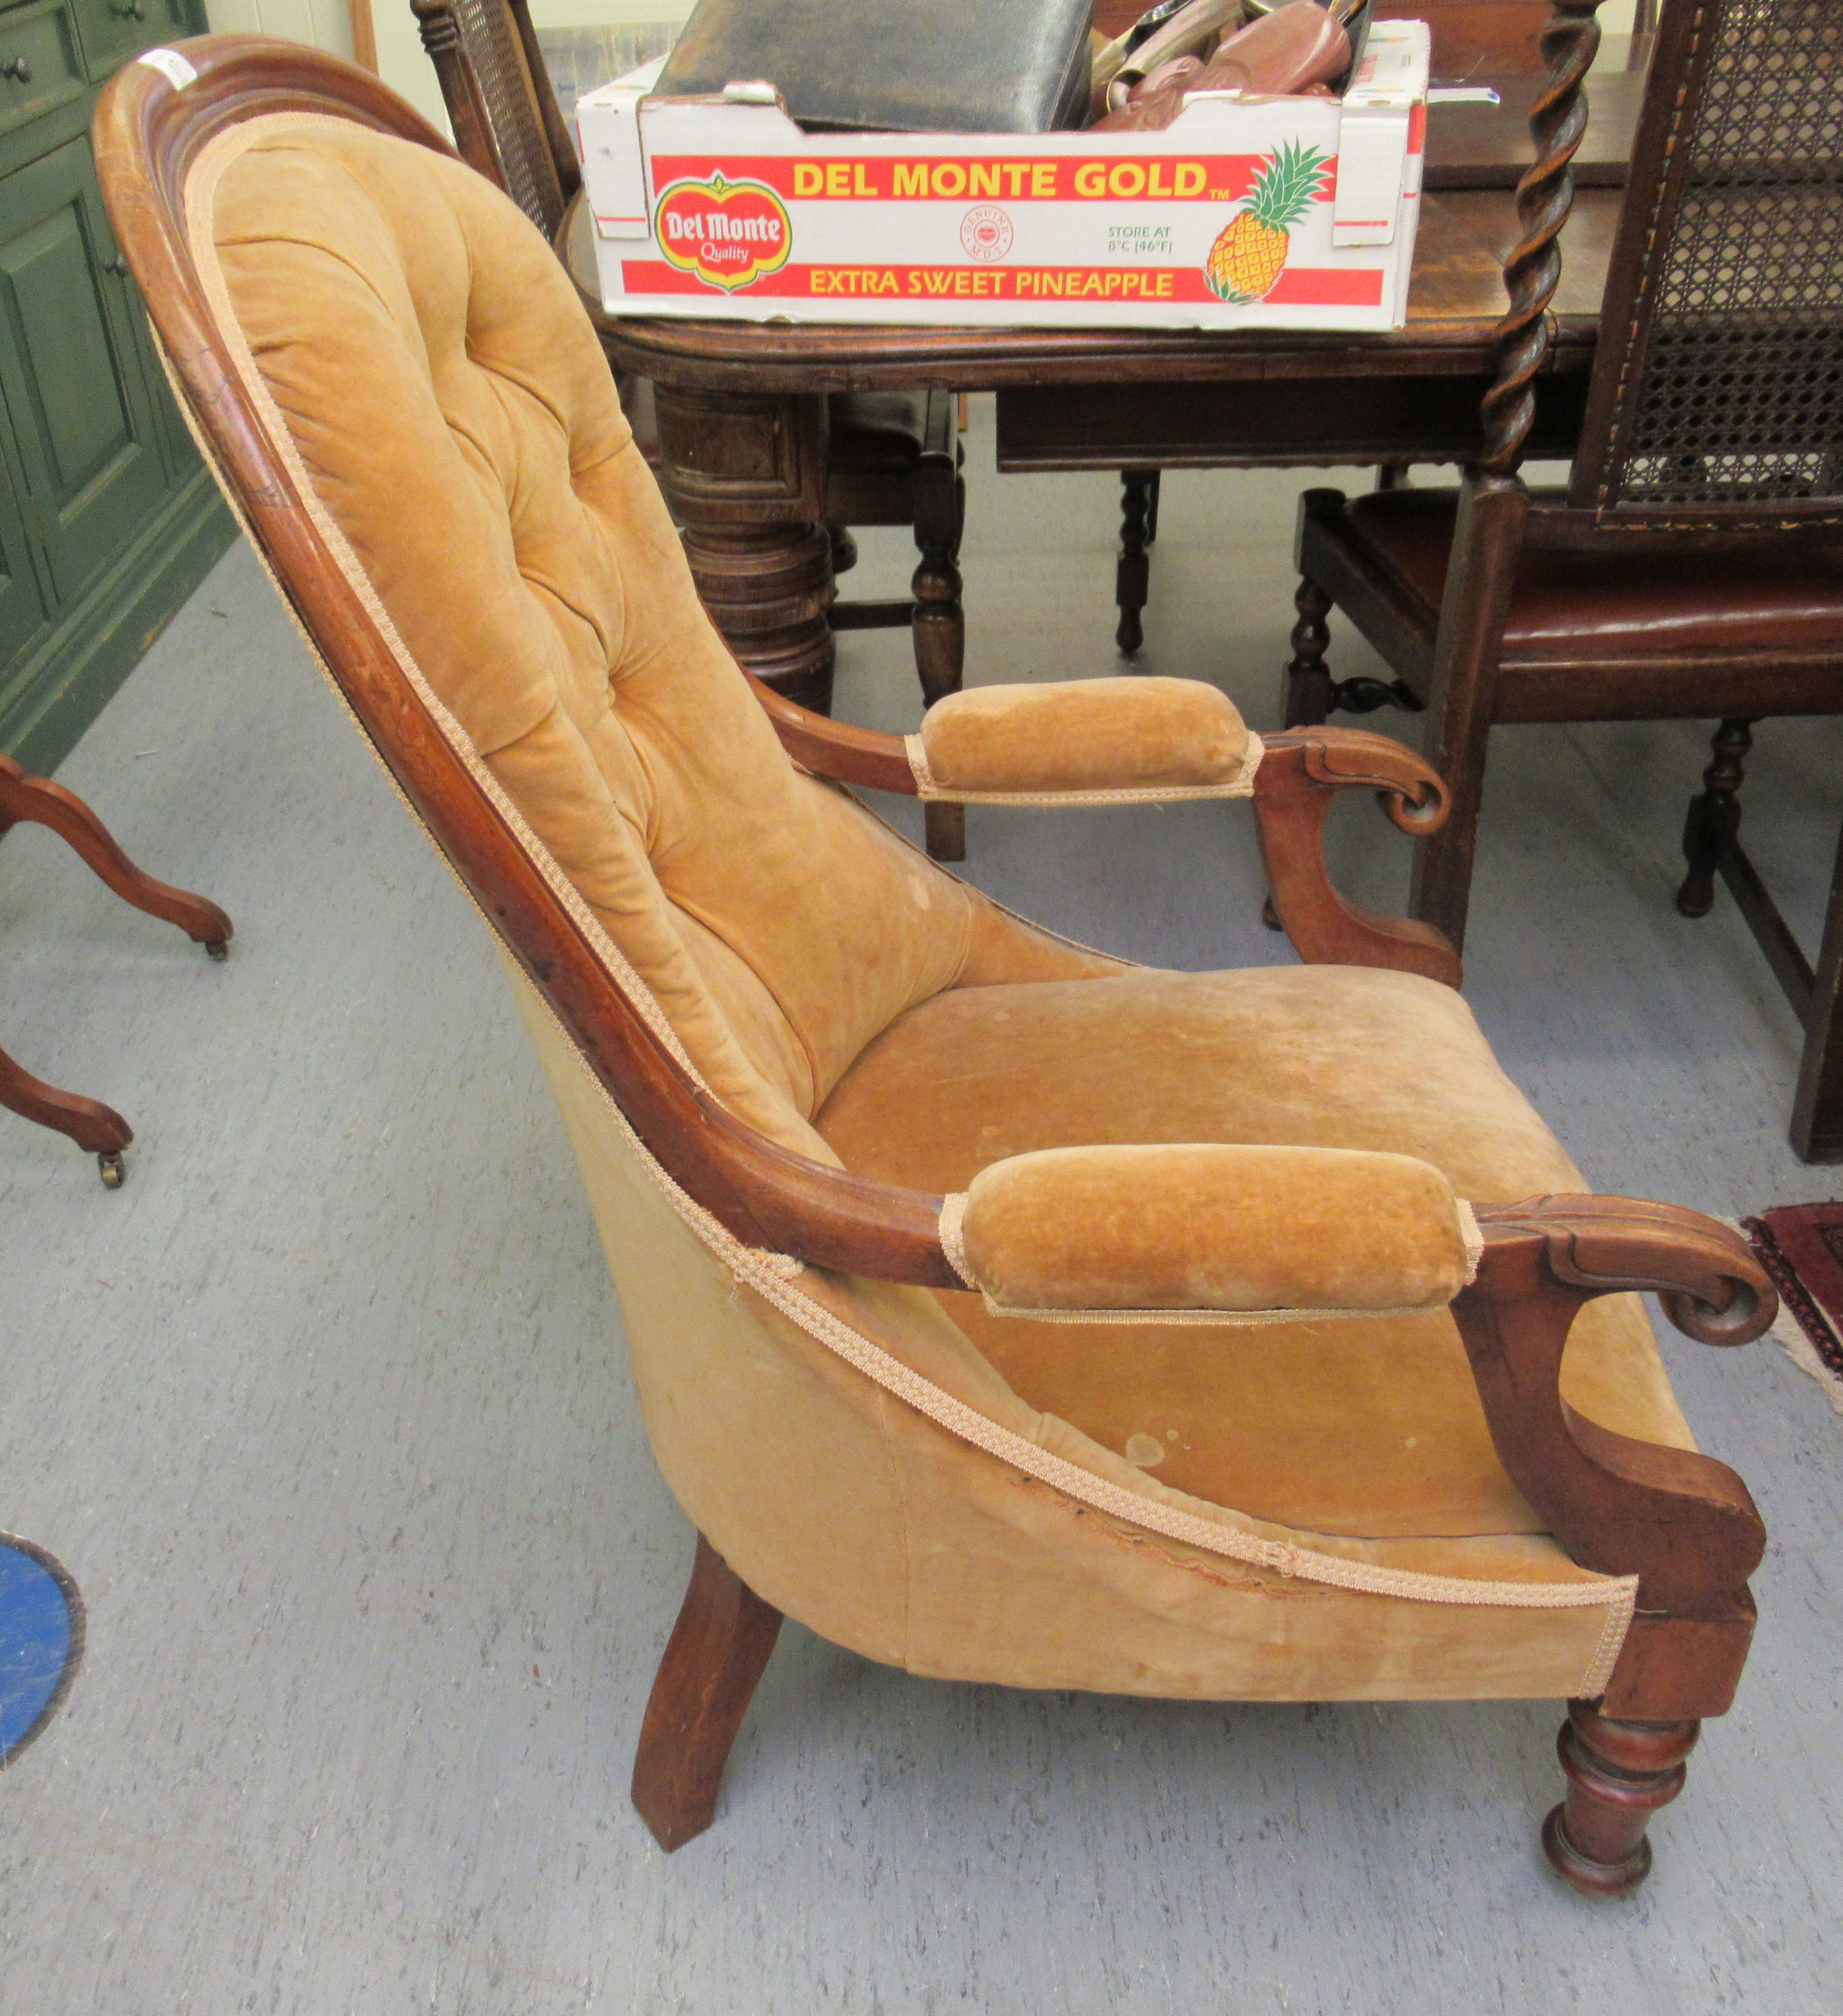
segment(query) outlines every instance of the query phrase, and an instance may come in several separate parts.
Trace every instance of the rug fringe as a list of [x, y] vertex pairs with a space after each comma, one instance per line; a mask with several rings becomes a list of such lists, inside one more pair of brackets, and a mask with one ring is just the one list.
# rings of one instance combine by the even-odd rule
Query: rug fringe
[[1843, 1417], [1843, 1384], [1824, 1363], [1795, 1318], [1783, 1307], [1769, 1332], [1796, 1366], [1820, 1384], [1832, 1409]]
[[[1822, 1357], [1787, 1302], [1782, 1298], [1778, 1312], [1768, 1332], [1796, 1367], [1820, 1384], [1832, 1410], [1843, 1418], [1843, 1383]], [[1720, 1221], [1754, 1244], [1745, 1225], [1736, 1218], [1723, 1218]]]

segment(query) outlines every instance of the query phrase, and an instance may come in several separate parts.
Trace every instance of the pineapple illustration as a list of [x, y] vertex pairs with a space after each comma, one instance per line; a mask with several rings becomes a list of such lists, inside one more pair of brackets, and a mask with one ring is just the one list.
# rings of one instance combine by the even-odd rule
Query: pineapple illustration
[[1218, 297], [1234, 305], [1247, 304], [1264, 299], [1277, 282], [1289, 254], [1290, 228], [1304, 218], [1315, 198], [1323, 171], [1325, 155], [1299, 142], [1286, 142], [1268, 157], [1244, 203], [1214, 243], [1204, 268], [1207, 283]]

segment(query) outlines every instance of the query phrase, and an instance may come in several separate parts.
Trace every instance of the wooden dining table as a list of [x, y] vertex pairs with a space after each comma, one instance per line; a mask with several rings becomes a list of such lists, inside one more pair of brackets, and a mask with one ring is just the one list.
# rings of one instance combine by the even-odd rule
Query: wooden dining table
[[[1506, 304], [1501, 262], [1518, 236], [1513, 189], [1517, 158], [1528, 159], [1526, 77], [1505, 79], [1502, 104], [1434, 108], [1406, 326], [1396, 332], [851, 326], [611, 315], [599, 301], [592, 219], [579, 197], [563, 222], [558, 245], [616, 367], [653, 383], [657, 410], [661, 477], [704, 603], [741, 663], [786, 694], [822, 710], [830, 706], [833, 652], [830, 547], [823, 523], [829, 394], [935, 388], [997, 394], [998, 466], [1006, 471], [1144, 467], [1329, 466], [1464, 461], [1481, 446], [1478, 402], [1492, 375], [1492, 334]], [[1561, 246], [1564, 272], [1550, 310], [1553, 341], [1537, 381], [1532, 457], [1567, 457], [1578, 437], [1607, 268], [1621, 201], [1618, 165], [1629, 148], [1637, 91], [1624, 85], [1625, 116], [1602, 114]]]

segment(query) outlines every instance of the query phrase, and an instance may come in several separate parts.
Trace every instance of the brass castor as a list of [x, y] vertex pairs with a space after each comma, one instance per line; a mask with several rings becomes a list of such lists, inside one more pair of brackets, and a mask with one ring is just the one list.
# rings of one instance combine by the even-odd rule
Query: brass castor
[[227, 941], [221, 939], [207, 942], [204, 947], [209, 959], [217, 963], [223, 963], [228, 959], [229, 945]]
[[121, 1153], [117, 1150], [102, 1152], [97, 1157], [100, 1178], [104, 1187], [112, 1190], [120, 1189], [124, 1181], [125, 1170]]

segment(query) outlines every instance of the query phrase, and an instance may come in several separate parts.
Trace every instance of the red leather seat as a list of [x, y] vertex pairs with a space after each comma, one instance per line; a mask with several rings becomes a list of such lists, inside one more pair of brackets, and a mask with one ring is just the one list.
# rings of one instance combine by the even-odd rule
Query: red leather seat
[[[1525, 660], [1550, 656], [1607, 655], [1843, 643], [1843, 546], [1828, 553], [1701, 553], [1635, 535], [1629, 551], [1604, 557], [1550, 549], [1526, 550], [1518, 567], [1514, 596], [1504, 634], [1506, 655]], [[1456, 491], [1401, 489], [1362, 496], [1348, 506], [1348, 523], [1434, 617], [1442, 601], [1457, 500]]]

